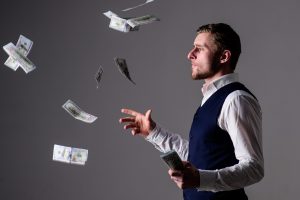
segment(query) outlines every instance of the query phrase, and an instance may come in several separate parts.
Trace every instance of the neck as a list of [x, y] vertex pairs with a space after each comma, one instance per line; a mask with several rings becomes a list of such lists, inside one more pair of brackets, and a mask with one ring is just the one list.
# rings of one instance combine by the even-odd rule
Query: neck
[[216, 73], [212, 76], [205, 79], [204, 80], [206, 84], [208, 84], [216, 80], [225, 75], [233, 73], [233, 71], [229, 71], [225, 72], [224, 71], [220, 71]]

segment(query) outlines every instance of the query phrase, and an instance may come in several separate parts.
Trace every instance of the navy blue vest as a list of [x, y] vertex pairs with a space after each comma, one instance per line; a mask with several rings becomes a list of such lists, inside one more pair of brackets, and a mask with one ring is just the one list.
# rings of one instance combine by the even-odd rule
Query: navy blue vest
[[[234, 82], [224, 86], [218, 90], [201, 106], [196, 110], [190, 132], [189, 141], [189, 150], [188, 161], [192, 163], [197, 169], [213, 170], [227, 167], [238, 163], [234, 153], [234, 148], [229, 134], [218, 126], [218, 118], [224, 102], [227, 96], [232, 92], [236, 90], [242, 90], [247, 92], [254, 96], [245, 86], [238, 82]], [[184, 189], [184, 199], [187, 200], [246, 200], [248, 199], [243, 189], [239, 189], [235, 190], [218, 192], [197, 191], [196, 189]]]

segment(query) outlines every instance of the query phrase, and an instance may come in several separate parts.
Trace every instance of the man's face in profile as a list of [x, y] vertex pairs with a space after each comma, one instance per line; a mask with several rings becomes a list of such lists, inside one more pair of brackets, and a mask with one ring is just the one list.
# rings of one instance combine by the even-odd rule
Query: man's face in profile
[[206, 79], [212, 77], [220, 68], [219, 61], [219, 57], [217, 46], [214, 42], [213, 38], [211, 34], [212, 33], [204, 32], [203, 33], [199, 33], [196, 37], [194, 41], [194, 47], [188, 54], [188, 58], [191, 62], [192, 68], [192, 79], [195, 80]]

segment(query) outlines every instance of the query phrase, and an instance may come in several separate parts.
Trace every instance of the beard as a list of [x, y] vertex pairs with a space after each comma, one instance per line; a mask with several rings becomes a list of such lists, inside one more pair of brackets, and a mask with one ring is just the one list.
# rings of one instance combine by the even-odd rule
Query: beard
[[219, 62], [219, 56], [215, 56], [213, 59], [213, 60], [210, 67], [207, 71], [202, 71], [196, 68], [197, 69], [193, 69], [192, 67], [192, 79], [195, 80], [201, 80], [209, 78], [215, 75], [221, 68], [221, 64]]
[[204, 72], [196, 71], [194, 72], [193, 70], [192, 75], [192, 80], [203, 80], [208, 78], [214, 75], [216, 73], [211, 72], [213, 71]]

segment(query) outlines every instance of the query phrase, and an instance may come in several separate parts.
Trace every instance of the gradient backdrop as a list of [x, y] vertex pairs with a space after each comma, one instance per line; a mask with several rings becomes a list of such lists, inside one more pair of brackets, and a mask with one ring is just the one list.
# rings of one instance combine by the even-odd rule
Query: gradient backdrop
[[[159, 157], [161, 153], [140, 137], [133, 137], [128, 131], [124, 131], [118, 121], [121, 116], [120, 109], [126, 107], [144, 112], [149, 108], [153, 109], [153, 117], [158, 123], [187, 138], [193, 115], [202, 100], [201, 90], [203, 81], [192, 81], [190, 64], [186, 57], [192, 46], [196, 30], [200, 25], [217, 22], [229, 23], [240, 35], [242, 42], [242, 53], [237, 70], [241, 80], [253, 91], [260, 101], [263, 112], [263, 129], [265, 168], [265, 178], [259, 183], [245, 189], [250, 199], [261, 200], [270, 199], [275, 200], [298, 199], [299, 185], [299, 110], [299, 70], [300, 52], [299, 1], [254, 0], [250, 1], [230, 0], [225, 1], [211, 0], [159, 0], [133, 11], [121, 12], [122, 9], [141, 3], [145, 0], [59, 0], [0, 0], [0, 41], [1, 47], [10, 42], [16, 43], [21, 33], [35, 42], [29, 56], [38, 69], [26, 75], [20, 68], [16, 72], [3, 65], [8, 56], [2, 49], [0, 53], [0, 111], [0, 200], [74, 200], [117, 199], [152, 200], [182, 199], [181, 191], [170, 179], [167, 173], [168, 169]], [[108, 28], [109, 20], [102, 13], [110, 9], [123, 17], [130, 17], [153, 14], [159, 17], [162, 21], [140, 27], [139, 31], [125, 34]], [[89, 157], [85, 166], [77, 166], [52, 161], [53, 144], [89, 149]], [[92, 125], [74, 119], [60, 107], [67, 99], [72, 99], [84, 110], [99, 117]], [[133, 85], [120, 74], [113, 61], [114, 56], [126, 58], [132, 78], [138, 85]], [[101, 64], [104, 70], [100, 88], [96, 89], [95, 74]]]

